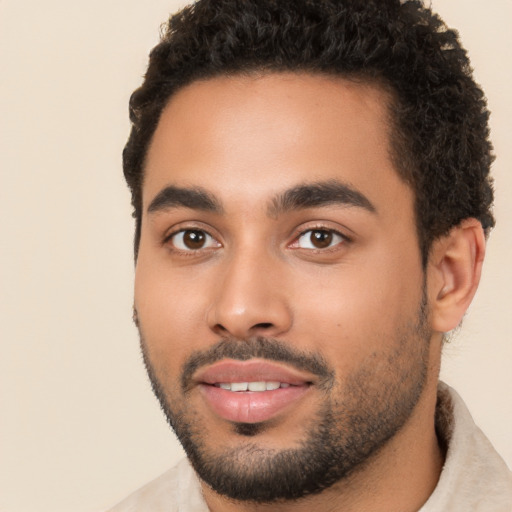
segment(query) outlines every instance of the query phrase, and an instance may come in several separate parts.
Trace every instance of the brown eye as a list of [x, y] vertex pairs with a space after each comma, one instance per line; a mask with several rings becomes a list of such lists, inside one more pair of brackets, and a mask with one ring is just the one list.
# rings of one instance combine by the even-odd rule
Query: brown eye
[[178, 249], [185, 251], [193, 251], [216, 246], [218, 245], [211, 235], [201, 230], [195, 230], [191, 229], [189, 230], [183, 230], [173, 235], [170, 240], [173, 246]]
[[202, 248], [206, 240], [206, 237], [204, 233], [200, 231], [185, 231], [183, 235], [183, 242], [186, 247], [190, 249], [198, 249]]
[[311, 232], [310, 239], [312, 245], [319, 249], [328, 247], [332, 243], [333, 237], [333, 233], [331, 232], [315, 230]]
[[304, 249], [325, 249], [341, 243], [345, 240], [343, 236], [334, 231], [325, 229], [316, 229], [312, 230], [309, 230], [303, 233], [297, 240], [297, 247]]

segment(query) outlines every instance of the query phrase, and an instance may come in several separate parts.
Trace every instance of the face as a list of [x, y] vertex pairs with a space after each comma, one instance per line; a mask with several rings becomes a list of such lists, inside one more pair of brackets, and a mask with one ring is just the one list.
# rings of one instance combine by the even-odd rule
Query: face
[[143, 189], [142, 233], [136, 271], [135, 303], [144, 357], [156, 393], [199, 476], [216, 492], [237, 499], [263, 502], [297, 498], [320, 491], [364, 467], [409, 422], [422, 395], [427, 374], [430, 337], [423, 274], [414, 218], [412, 190], [398, 178], [390, 157], [386, 94], [378, 88], [320, 76], [272, 73], [266, 76], [220, 78], [194, 83], [179, 91], [164, 110], [148, 154]]

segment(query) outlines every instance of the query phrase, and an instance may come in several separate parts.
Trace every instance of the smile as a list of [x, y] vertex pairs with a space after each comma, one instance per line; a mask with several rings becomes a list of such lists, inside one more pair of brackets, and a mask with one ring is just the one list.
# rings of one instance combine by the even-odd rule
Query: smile
[[298, 406], [313, 386], [316, 377], [307, 372], [303, 372], [287, 365], [258, 359], [246, 361], [223, 360], [201, 369], [196, 374], [194, 379], [206, 407], [218, 417], [231, 422], [246, 423], [253, 423], [266, 421], [278, 416], [284, 416], [293, 408]]
[[269, 381], [268, 382], [262, 381], [256, 381], [254, 382], [234, 382], [230, 383], [226, 382], [220, 383], [215, 384], [215, 388], [216, 387], [234, 392], [244, 392], [248, 391], [253, 392], [259, 392], [276, 390], [280, 388], [286, 388], [290, 387], [290, 384], [285, 382]]

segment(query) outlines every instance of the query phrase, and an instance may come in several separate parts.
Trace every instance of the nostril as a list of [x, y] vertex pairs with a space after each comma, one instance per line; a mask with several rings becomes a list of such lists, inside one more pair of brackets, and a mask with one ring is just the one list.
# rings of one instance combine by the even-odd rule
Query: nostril
[[268, 329], [273, 327], [273, 324], [271, 323], [258, 323], [253, 326], [253, 329], [259, 329], [257, 328], [264, 329]]
[[213, 329], [217, 332], [224, 333], [228, 332], [228, 331], [224, 326], [220, 324], [216, 324]]

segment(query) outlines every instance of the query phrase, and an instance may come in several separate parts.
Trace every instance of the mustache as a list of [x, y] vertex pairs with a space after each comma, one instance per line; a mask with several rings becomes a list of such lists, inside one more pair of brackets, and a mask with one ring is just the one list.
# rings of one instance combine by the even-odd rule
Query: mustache
[[320, 386], [331, 387], [334, 380], [334, 372], [320, 354], [316, 353], [300, 351], [289, 344], [272, 338], [258, 336], [243, 340], [228, 338], [224, 338], [207, 349], [193, 352], [183, 365], [181, 375], [181, 386], [184, 393], [193, 387], [193, 376], [197, 370], [204, 366], [226, 359], [245, 361], [255, 358], [259, 358], [276, 362], [284, 362], [300, 370], [307, 371], [318, 377]]

